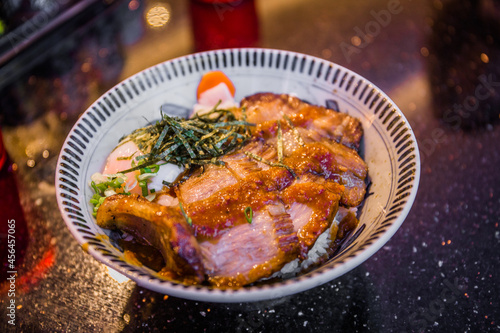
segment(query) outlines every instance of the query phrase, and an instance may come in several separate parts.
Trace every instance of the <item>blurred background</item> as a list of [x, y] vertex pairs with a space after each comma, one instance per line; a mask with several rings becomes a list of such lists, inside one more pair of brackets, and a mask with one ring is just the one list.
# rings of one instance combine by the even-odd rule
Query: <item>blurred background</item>
[[[499, 130], [500, 98], [500, 0], [373, 0], [369, 1], [287, 0], [2, 0], [0, 7], [0, 125], [8, 158], [2, 167], [0, 188], [4, 205], [2, 219], [17, 215], [23, 276], [17, 301], [20, 327], [27, 331], [126, 331], [164, 329], [181, 332], [188, 325], [196, 331], [280, 331], [339, 331], [411, 332], [500, 331], [499, 279], [500, 217]], [[133, 282], [112, 277], [106, 268], [84, 253], [66, 229], [55, 202], [54, 172], [61, 145], [77, 118], [102, 94], [122, 80], [152, 65], [194, 52], [218, 48], [248, 46], [273, 48], [302, 52], [340, 64], [367, 78], [390, 96], [405, 114], [417, 136], [422, 163], [422, 177], [416, 202], [404, 225], [384, 248], [355, 270], [332, 282], [302, 294], [270, 302], [228, 305], [199, 303], [175, 299], [137, 287]], [[6, 233], [6, 225], [0, 222], [2, 235]]]
[[495, 120], [498, 116], [493, 106], [499, 99], [480, 100], [482, 112], [469, 112], [463, 107], [445, 111], [446, 105], [461, 104], [477, 85], [473, 81], [483, 74], [499, 75], [497, 62], [500, 12], [498, 0], [464, 1], [359, 1], [353, 4], [347, 1], [249, 0], [190, 1], [184, 0], [131, 1], [107, 0], [3, 0], [0, 12], [0, 89], [1, 123], [7, 126], [23, 121], [31, 121], [46, 110], [68, 117], [76, 116], [105, 91], [121, 80], [157, 63], [193, 52], [226, 47], [252, 46], [277, 48], [302, 52], [333, 61], [356, 71], [387, 91], [408, 82], [405, 75], [427, 70], [425, 83], [436, 99], [445, 104], [435, 115], [460, 127], [474, 126]]

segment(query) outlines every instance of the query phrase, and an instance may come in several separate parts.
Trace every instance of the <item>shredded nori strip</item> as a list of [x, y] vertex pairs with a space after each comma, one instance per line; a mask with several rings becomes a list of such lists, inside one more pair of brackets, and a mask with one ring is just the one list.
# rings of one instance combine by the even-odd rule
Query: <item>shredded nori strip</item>
[[153, 124], [136, 130], [121, 139], [119, 144], [132, 141], [146, 154], [136, 158], [137, 161], [142, 160], [141, 164], [123, 171], [125, 173], [137, 170], [159, 162], [171, 163], [188, 168], [192, 165], [223, 164], [218, 158], [243, 146], [250, 137], [249, 126], [256, 126], [247, 122], [245, 111], [243, 109], [243, 120], [237, 119], [230, 110], [218, 109], [216, 105], [211, 111], [201, 115], [196, 115], [188, 119], [162, 114], [162, 119]]

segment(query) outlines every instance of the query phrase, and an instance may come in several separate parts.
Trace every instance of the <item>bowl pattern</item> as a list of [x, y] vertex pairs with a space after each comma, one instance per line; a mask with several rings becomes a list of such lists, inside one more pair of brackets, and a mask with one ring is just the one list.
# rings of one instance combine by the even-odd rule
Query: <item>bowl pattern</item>
[[[367, 80], [342, 66], [314, 57], [289, 51], [250, 48], [218, 50], [194, 54], [170, 60], [147, 69], [123, 81], [99, 98], [80, 118], [69, 133], [60, 153], [56, 173], [57, 200], [64, 220], [73, 235], [86, 251], [95, 258], [147, 288], [173, 296], [202, 301], [225, 302], [255, 301], [280, 297], [303, 291], [327, 282], [349, 271], [367, 259], [388, 241], [401, 225], [409, 211], [416, 195], [420, 173], [420, 162], [416, 139], [405, 117], [389, 97]], [[343, 244], [335, 256], [322, 266], [306, 274], [283, 281], [231, 290], [222, 290], [199, 286], [188, 286], [162, 280], [149, 268], [128, 263], [107, 230], [103, 230], [96, 225], [89, 202], [92, 192], [88, 184], [91, 174], [101, 170], [109, 153], [116, 145], [120, 137], [138, 127], [160, 118], [160, 107], [165, 112], [177, 112], [184, 117], [196, 101], [196, 87], [203, 73], [218, 69], [224, 71], [236, 85], [236, 100], [258, 92], [288, 93], [314, 104], [332, 107], [356, 117], [362, 122], [364, 133], [360, 154], [368, 164], [370, 181], [367, 196], [359, 212], [359, 225]]]

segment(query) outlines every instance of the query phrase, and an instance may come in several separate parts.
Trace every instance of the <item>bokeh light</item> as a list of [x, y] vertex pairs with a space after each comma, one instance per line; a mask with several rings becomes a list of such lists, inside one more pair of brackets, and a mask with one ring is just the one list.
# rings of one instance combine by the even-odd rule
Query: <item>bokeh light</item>
[[169, 22], [171, 15], [171, 10], [167, 5], [163, 4], [157, 4], [148, 9], [145, 15], [147, 24], [154, 28], [161, 28], [165, 26]]

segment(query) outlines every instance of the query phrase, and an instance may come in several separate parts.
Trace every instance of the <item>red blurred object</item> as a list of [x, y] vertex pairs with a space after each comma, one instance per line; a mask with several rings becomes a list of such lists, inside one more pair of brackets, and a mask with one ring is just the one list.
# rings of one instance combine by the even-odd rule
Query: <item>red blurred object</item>
[[3, 169], [3, 167], [7, 159], [7, 153], [5, 147], [3, 143], [3, 137], [0, 129], [0, 169]]
[[190, 0], [190, 13], [196, 51], [202, 51], [222, 48], [243, 47], [250, 47], [257, 46], [259, 38], [259, 25], [255, 2], [254, 0]]
[[28, 243], [28, 230], [23, 210], [21, 206], [19, 196], [15, 174], [9, 157], [4, 147], [1, 131], [0, 132], [0, 191], [1, 195], [0, 204], [0, 259], [1, 263], [0, 270], [0, 283], [4, 283], [9, 275], [10, 277], [12, 271], [17, 272], [23, 261]]

